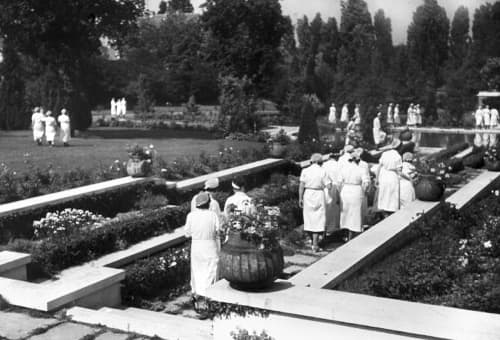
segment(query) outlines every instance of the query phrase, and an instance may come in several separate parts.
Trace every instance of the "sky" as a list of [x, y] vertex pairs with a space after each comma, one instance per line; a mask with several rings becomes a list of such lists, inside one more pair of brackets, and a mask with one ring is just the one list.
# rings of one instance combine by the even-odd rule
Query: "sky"
[[[395, 44], [406, 42], [406, 36], [407, 28], [411, 21], [416, 8], [422, 4], [424, 0], [366, 0], [370, 12], [373, 16], [378, 9], [382, 8], [385, 12], [386, 16], [391, 18], [393, 33], [393, 40]], [[305, 15], [311, 19], [319, 12], [324, 20], [333, 16], [336, 18], [338, 23], [340, 23], [340, 0], [280, 0], [283, 13], [290, 16], [294, 22]], [[460, 6], [463, 5], [469, 9], [469, 15], [471, 19], [476, 8], [488, 2], [492, 3], [496, 0], [438, 0], [438, 3], [446, 9], [449, 18], [451, 23], [455, 10]], [[160, 0], [145, 0], [150, 10], [157, 11]], [[191, 0], [196, 12], [200, 12], [199, 5], [205, 2], [205, 0]]]

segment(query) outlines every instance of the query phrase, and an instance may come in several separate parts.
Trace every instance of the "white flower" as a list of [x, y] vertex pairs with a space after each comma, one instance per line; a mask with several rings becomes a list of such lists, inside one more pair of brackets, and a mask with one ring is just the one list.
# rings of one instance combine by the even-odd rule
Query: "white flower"
[[494, 192], [495, 196], [498, 196], [496, 197], [500, 196], [500, 190], [495, 190]]
[[153, 143], [152, 145], [151, 143], [149, 146], [150, 149], [153, 149], [154, 147]]
[[493, 246], [492, 245], [491, 241], [487, 241], [483, 243], [484, 248], [489, 249]]

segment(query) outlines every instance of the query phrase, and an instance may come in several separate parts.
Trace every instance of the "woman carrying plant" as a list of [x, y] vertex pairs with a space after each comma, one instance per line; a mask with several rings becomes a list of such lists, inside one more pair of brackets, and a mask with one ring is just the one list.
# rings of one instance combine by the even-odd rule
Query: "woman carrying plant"
[[186, 237], [191, 238], [191, 287], [195, 300], [198, 295], [204, 295], [207, 288], [211, 285], [216, 282], [217, 278], [219, 257], [218, 234], [220, 226], [218, 217], [214, 212], [209, 210], [210, 204], [210, 198], [207, 192], [203, 192], [196, 196], [195, 203], [196, 209], [187, 215], [185, 227], [185, 233]]
[[227, 199], [224, 206], [224, 213], [227, 219], [232, 213], [237, 212], [243, 213], [248, 215], [252, 215], [256, 212], [256, 208], [251, 199], [245, 192], [245, 182], [243, 178], [240, 177], [233, 179], [232, 186], [234, 194]]
[[407, 152], [402, 155], [402, 169], [400, 175], [400, 207], [401, 209], [405, 207], [416, 199], [415, 191], [414, 187], [413, 182], [417, 174], [415, 166], [412, 163], [414, 158], [412, 153]]
[[402, 159], [400, 154], [396, 150], [400, 145], [400, 139], [394, 139], [391, 144], [389, 150], [383, 153], [379, 161], [379, 165], [377, 173], [378, 190], [377, 203], [377, 208], [385, 213], [383, 214], [387, 216], [390, 214], [400, 209], [400, 188], [399, 175], [402, 165]]
[[349, 161], [340, 170], [339, 184], [340, 188], [341, 211], [340, 220], [340, 228], [348, 230], [348, 235], [346, 241], [351, 240], [355, 233], [359, 233], [362, 232], [363, 224], [363, 205], [364, 193], [368, 188], [370, 182], [366, 175], [366, 171], [363, 167], [359, 165], [360, 159], [360, 152], [353, 152], [350, 156]]
[[325, 170], [321, 167], [322, 159], [321, 154], [316, 153], [311, 156], [311, 166], [302, 170], [300, 177], [299, 194], [299, 206], [303, 208], [304, 226], [304, 231], [308, 232], [312, 241], [312, 249], [315, 253], [322, 250], [318, 247], [319, 235], [325, 233], [326, 216], [325, 205], [326, 207], [325, 194], [325, 189], [331, 190], [331, 182]]

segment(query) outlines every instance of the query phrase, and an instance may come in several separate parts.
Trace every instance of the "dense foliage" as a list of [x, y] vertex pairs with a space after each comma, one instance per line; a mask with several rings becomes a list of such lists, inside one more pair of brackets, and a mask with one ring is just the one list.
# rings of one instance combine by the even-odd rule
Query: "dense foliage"
[[437, 213], [419, 220], [412, 228], [410, 241], [401, 249], [396, 251], [374, 266], [357, 276], [342, 283], [339, 289], [380, 296], [496, 313], [500, 312], [500, 234], [498, 230], [500, 218], [499, 190], [494, 190], [490, 195], [460, 212], [450, 206], [442, 205]]

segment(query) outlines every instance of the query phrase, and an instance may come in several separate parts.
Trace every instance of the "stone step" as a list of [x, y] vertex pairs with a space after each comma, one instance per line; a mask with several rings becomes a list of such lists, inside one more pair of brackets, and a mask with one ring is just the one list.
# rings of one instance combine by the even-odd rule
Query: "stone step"
[[67, 315], [74, 321], [91, 324], [97, 324], [128, 332], [133, 332], [151, 337], [156, 336], [166, 339], [193, 340], [203, 340], [212, 339], [212, 322], [208, 320], [204, 321], [180, 316], [149, 311], [136, 308], [128, 308], [124, 310], [109, 308], [105, 307], [98, 310], [93, 310], [80, 307], [73, 307], [67, 311]]

